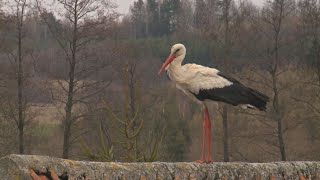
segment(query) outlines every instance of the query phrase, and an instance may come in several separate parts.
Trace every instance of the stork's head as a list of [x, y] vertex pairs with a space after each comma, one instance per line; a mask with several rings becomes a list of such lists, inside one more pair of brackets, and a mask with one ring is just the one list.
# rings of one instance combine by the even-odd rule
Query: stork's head
[[158, 74], [160, 74], [171, 62], [179, 60], [182, 61], [184, 58], [186, 54], [186, 49], [184, 45], [182, 44], [174, 44], [176, 45], [172, 46], [170, 55], [169, 56], [165, 62], [160, 69]]

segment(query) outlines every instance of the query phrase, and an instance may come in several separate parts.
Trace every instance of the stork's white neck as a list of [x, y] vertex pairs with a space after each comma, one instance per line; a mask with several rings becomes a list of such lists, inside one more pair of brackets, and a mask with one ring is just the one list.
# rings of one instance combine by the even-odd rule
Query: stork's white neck
[[168, 65], [167, 72], [171, 80], [178, 82], [182, 80], [184, 77], [184, 71], [181, 64], [182, 64], [183, 59], [184, 61], [185, 54], [177, 57]]

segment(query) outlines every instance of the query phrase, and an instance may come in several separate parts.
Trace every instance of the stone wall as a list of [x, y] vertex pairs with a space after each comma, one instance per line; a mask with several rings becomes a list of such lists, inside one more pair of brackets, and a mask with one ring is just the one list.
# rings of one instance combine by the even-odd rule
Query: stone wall
[[28, 170], [32, 169], [39, 173], [45, 173], [50, 169], [54, 171], [62, 178], [72, 180], [82, 179], [91, 180], [103, 180], [124, 179], [128, 180], [171, 179], [181, 180], [186, 179], [195, 180], [206, 179], [210, 180], [219, 179], [225, 180], [230, 179], [248, 180], [251, 179], [260, 180], [295, 179], [299, 180], [310, 179], [320, 180], [320, 162], [283, 162], [261, 163], [250, 163], [240, 162], [224, 163], [220, 162], [208, 164], [203, 164], [183, 162], [170, 163], [164, 162], [142, 163], [123, 163], [113, 162], [103, 163], [97, 162], [77, 161], [55, 158], [44, 156], [22, 155], [10, 155], [0, 159], [0, 179], [20, 179], [31, 180]]

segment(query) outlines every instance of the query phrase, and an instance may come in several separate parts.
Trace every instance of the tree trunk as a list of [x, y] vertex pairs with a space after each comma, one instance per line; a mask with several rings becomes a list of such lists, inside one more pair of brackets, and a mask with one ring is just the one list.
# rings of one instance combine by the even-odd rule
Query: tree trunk
[[278, 118], [277, 122], [278, 124], [278, 131], [279, 147], [281, 156], [281, 160], [284, 161], [288, 160], [286, 158], [286, 154], [284, 141], [283, 137], [282, 122], [281, 118]]
[[148, 38], [149, 36], [149, 23], [150, 25], [149, 20], [150, 19], [148, 11], [147, 12], [146, 19], [147, 17], [145, 24], [145, 37]]
[[275, 113], [277, 124], [277, 133], [279, 144], [279, 149], [282, 161], [286, 161], [286, 157], [285, 146], [283, 135], [283, 127], [281, 115], [280, 115], [278, 91], [277, 86], [277, 80], [275, 72], [273, 75], [272, 73], [273, 79], [273, 86], [274, 94], [273, 103], [273, 107], [275, 111]]
[[[230, 17], [229, 18], [230, 12], [230, 8], [231, 0], [224, 0], [224, 16], [225, 30], [224, 39], [225, 53], [225, 57], [223, 63], [223, 69], [227, 74], [229, 71], [229, 62], [230, 44], [229, 33], [230, 33], [229, 29]], [[223, 143], [224, 161], [227, 162], [229, 161], [229, 148], [228, 143], [229, 139], [228, 134], [228, 110], [227, 105], [223, 105], [222, 120], [223, 118], [223, 135], [224, 133], [223, 139]]]
[[22, 126], [20, 127], [19, 128], [19, 154], [24, 154], [24, 127]]
[[279, 150], [281, 155], [281, 159], [282, 161], [286, 161], [286, 157], [285, 146], [283, 135], [283, 130], [282, 117], [281, 119], [278, 105], [278, 94], [276, 90], [274, 98], [274, 102], [273, 102], [276, 115], [277, 127], [277, 133], [279, 144]]
[[69, 121], [67, 119], [67, 115], [64, 123], [64, 132], [63, 147], [63, 153], [62, 157], [66, 159], [69, 157], [70, 140], [69, 138], [70, 136], [71, 131], [70, 131], [71, 129]]
[[229, 152], [228, 139], [229, 141], [228, 132], [228, 110], [227, 105], [224, 105], [223, 108], [223, 112], [222, 116], [223, 122], [223, 134], [224, 132], [223, 140], [223, 144], [224, 146], [223, 145], [224, 158], [224, 162], [229, 162]]
[[[273, 87], [274, 96], [273, 101], [273, 107], [275, 111], [275, 113], [277, 124], [277, 133], [279, 144], [279, 150], [281, 155], [281, 159], [282, 161], [286, 161], [286, 156], [284, 140], [283, 135], [283, 129], [282, 118], [280, 113], [279, 100], [279, 91], [277, 85], [278, 78], [277, 76], [279, 61], [279, 38], [281, 23], [282, 22], [280, 18], [279, 21], [279, 22], [275, 29], [275, 37], [274, 42], [275, 54], [273, 67], [271, 72]], [[281, 12], [280, 15], [282, 14]]]
[[68, 96], [67, 101], [65, 109], [66, 115], [64, 125], [64, 132], [63, 153], [63, 158], [67, 158], [69, 157], [70, 143], [71, 130], [72, 122], [72, 113], [73, 103], [74, 89], [75, 83], [74, 79], [75, 73], [76, 64], [77, 44], [77, 36], [78, 26], [77, 21], [78, 23], [77, 6], [77, 0], [75, 3], [74, 11], [74, 15], [73, 34], [71, 48], [72, 56], [70, 60], [69, 61], [69, 81]]
[[72, 121], [72, 111], [73, 105], [74, 87], [74, 81], [75, 63], [75, 54], [73, 54], [72, 61], [70, 67], [69, 78], [69, 82], [68, 97], [65, 109], [66, 115], [64, 125], [64, 134], [63, 153], [63, 158], [68, 158], [69, 154], [70, 142], [71, 129]]
[[64, 134], [63, 153], [63, 158], [68, 158], [69, 154], [70, 142], [71, 129], [72, 121], [72, 111], [73, 105], [74, 87], [74, 81], [75, 63], [75, 53], [73, 53], [73, 54], [70, 66], [69, 78], [69, 82], [68, 97], [65, 109], [66, 115], [64, 125]]
[[19, 139], [19, 152], [20, 154], [24, 154], [24, 144], [23, 140], [24, 132], [24, 125], [23, 108], [23, 77], [22, 79], [23, 74], [22, 69], [21, 44], [21, 40], [19, 37], [19, 52], [18, 76], [18, 121]]
[[18, 15], [18, 71], [17, 75], [18, 91], [18, 120], [19, 140], [19, 152], [20, 154], [24, 154], [24, 118], [23, 113], [24, 109], [23, 104], [23, 77], [22, 58], [22, 30], [24, 10], [24, 5], [21, 10], [21, 13], [19, 17]]

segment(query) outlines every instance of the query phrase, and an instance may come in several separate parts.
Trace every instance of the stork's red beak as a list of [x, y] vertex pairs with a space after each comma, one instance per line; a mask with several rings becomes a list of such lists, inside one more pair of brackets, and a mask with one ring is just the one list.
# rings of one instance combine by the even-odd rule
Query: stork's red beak
[[160, 69], [158, 73], [160, 76], [161, 73], [166, 67], [167, 66], [172, 62], [175, 58], [174, 54], [171, 54], [167, 59]]

